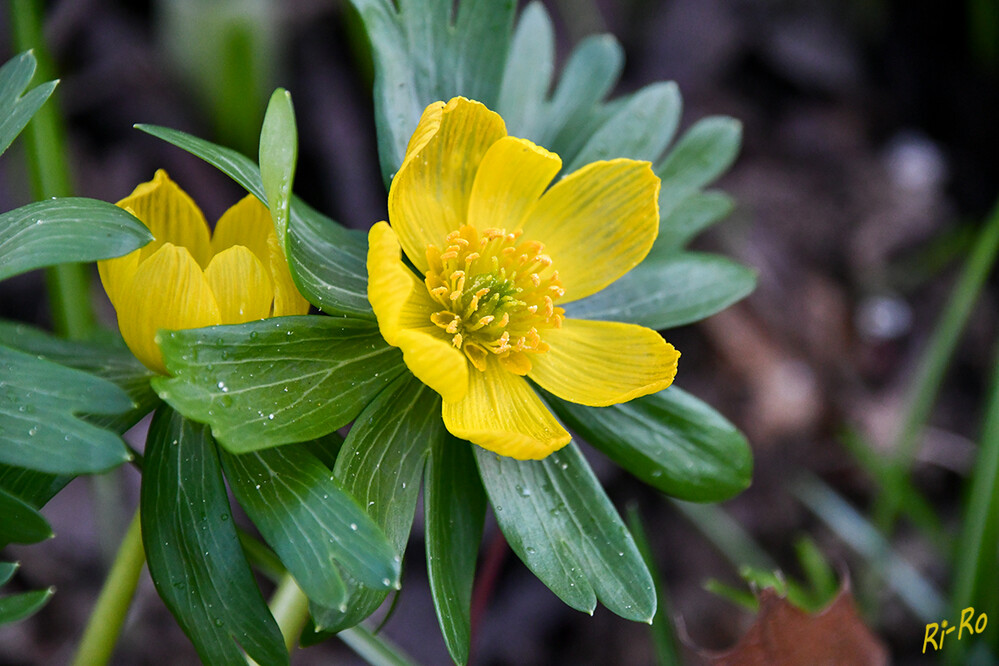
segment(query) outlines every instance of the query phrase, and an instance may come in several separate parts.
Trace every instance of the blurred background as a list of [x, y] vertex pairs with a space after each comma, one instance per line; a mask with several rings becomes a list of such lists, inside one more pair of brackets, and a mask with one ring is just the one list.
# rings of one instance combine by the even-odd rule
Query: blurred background
[[[694, 659], [693, 645], [716, 650], [730, 647], [751, 623], [752, 613], [704, 587], [709, 578], [739, 588], [739, 565], [782, 569], [790, 580], [808, 577], [798, 544], [804, 536], [836, 571], [848, 573], [858, 605], [899, 664], [938, 663], [922, 650], [925, 624], [948, 617], [969, 483], [983, 439], [999, 329], [996, 279], [985, 279], [994, 256], [957, 287], [963, 264], [975, 253], [999, 189], [999, 5], [993, 0], [961, 0], [951, 3], [899, 0], [550, 0], [562, 58], [583, 35], [610, 31], [628, 55], [619, 94], [658, 80], [677, 80], [685, 101], [684, 127], [706, 115], [729, 114], [744, 122], [743, 154], [719, 185], [739, 201], [733, 216], [696, 241], [693, 247], [726, 253], [759, 271], [759, 288], [749, 299], [701, 324], [670, 331], [666, 336], [684, 354], [676, 383], [712, 404], [748, 435], [756, 458], [753, 487], [719, 508], [677, 504], [646, 488], [592, 451], [587, 452], [616, 506], [640, 511], [672, 613], [683, 627], [686, 659]], [[345, 2], [336, 0], [60, 0], [46, 4], [45, 34], [61, 83], [53, 98], [65, 118], [76, 194], [117, 202], [162, 166], [214, 220], [243, 194], [228, 178], [185, 153], [131, 128], [138, 121], [181, 129], [254, 155], [267, 95], [279, 84], [294, 95], [301, 142], [296, 192], [315, 207], [350, 227], [365, 228], [386, 216], [386, 198], [378, 168], [371, 97], [371, 68], [362, 29]], [[58, 593], [34, 619], [0, 629], [0, 665], [67, 662], [137, 499], [138, 474], [123, 468], [102, 479], [77, 479], [44, 509], [58, 536], [43, 545], [7, 550], [24, 564], [10, 591], [55, 585]], [[489, 521], [484, 537], [472, 653], [473, 664], [648, 664], [656, 660], [648, 626], [626, 622], [600, 607], [592, 618], [567, 608], [520, 564]], [[382, 631], [423, 665], [449, 663], [429, 597], [418, 514], [399, 603]], [[197, 663], [196, 655], [145, 576], [114, 663]], [[50, 326], [42, 275], [31, 273], [0, 284], [0, 317]], [[0, 161], [0, 211], [31, 201], [20, 141]], [[904, 423], [914, 424], [911, 484], [891, 485], [882, 469]], [[337, 639], [294, 655], [295, 664], [363, 663]], [[911, 509], [910, 492], [916, 492], [924, 514], [884, 523], [885, 495]], [[13, 55], [8, 16], [0, 12], [0, 61]], [[107, 324], [115, 319], [95, 279], [93, 295]], [[966, 319], [947, 309], [957, 295], [965, 300]], [[941, 340], [942, 322], [950, 322], [953, 354]]]

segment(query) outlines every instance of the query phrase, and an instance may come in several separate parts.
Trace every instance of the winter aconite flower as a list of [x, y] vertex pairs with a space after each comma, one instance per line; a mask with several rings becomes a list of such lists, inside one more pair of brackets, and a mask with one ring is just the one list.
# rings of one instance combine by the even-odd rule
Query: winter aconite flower
[[308, 304], [295, 288], [267, 208], [250, 194], [222, 214], [212, 235], [200, 208], [160, 169], [152, 181], [143, 183], [116, 205], [128, 209], [149, 228], [155, 239], [144, 247], [122, 257], [99, 262], [100, 278], [117, 313], [120, 331], [128, 347], [143, 364], [159, 373], [167, 372], [155, 339], [156, 331], [241, 323], [266, 317], [307, 313]]
[[[658, 234], [658, 179], [647, 162], [621, 159], [591, 163], [548, 187], [562, 165], [560, 157], [524, 139], [508, 136], [502, 118], [478, 102], [458, 98], [430, 105], [423, 113], [388, 195], [390, 225], [380, 221], [369, 233], [368, 292], [384, 340], [402, 350], [408, 369], [443, 397], [443, 420], [450, 433], [500, 454], [521, 459], [539, 459], [567, 444], [571, 437], [542, 402], [527, 379], [563, 399], [588, 406], [608, 406], [661, 390], [672, 383], [679, 354], [653, 330], [630, 324], [567, 318], [562, 305], [595, 293], [625, 274], [645, 257]], [[400, 247], [419, 274], [415, 274], [402, 259]]]

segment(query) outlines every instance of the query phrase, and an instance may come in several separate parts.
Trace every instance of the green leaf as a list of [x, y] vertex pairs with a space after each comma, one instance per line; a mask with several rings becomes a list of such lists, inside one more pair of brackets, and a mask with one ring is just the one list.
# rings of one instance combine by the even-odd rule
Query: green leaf
[[19, 568], [19, 562], [0, 562], [0, 586], [5, 585], [13, 576]]
[[311, 453], [317, 458], [331, 471], [334, 466], [339, 453], [343, 446], [344, 440], [336, 431], [329, 434], [300, 444], [303, 448]]
[[715, 502], [730, 498], [750, 486], [752, 470], [752, 454], [746, 439], [731, 423], [702, 401], [674, 386], [657, 393], [605, 408], [586, 407], [545, 395], [554, 411], [570, 427], [624, 468], [646, 483], [669, 495], [690, 501]]
[[713, 578], [705, 581], [703, 585], [704, 590], [745, 609], [755, 614], [759, 609], [759, 603], [756, 597], [749, 591], [744, 588], [740, 588], [732, 586]]
[[816, 611], [827, 606], [834, 598], [839, 591], [840, 585], [836, 572], [826, 559], [816, 543], [807, 534], [795, 539], [794, 546], [795, 552], [800, 566], [805, 575], [808, 584], [806, 606], [811, 610]]
[[5, 345], [56, 363], [86, 372], [111, 382], [127, 393], [134, 405], [132, 409], [116, 415], [90, 415], [85, 418], [89, 422], [119, 433], [124, 433], [159, 404], [159, 399], [150, 387], [150, 379], [156, 375], [141, 364], [123, 344], [90, 343], [59, 338], [24, 324], [0, 321], [0, 345]]
[[78, 419], [78, 414], [112, 414], [125, 412], [132, 408], [132, 402], [121, 389], [107, 381], [0, 345], [0, 462], [12, 465], [54, 474], [78, 474], [104, 471], [130, 459], [130, 455], [119, 436]]
[[249, 323], [161, 333], [158, 339], [166, 365], [174, 377], [158, 377], [151, 383], [162, 399], [189, 418], [210, 425], [217, 440], [234, 454], [317, 438], [349, 423], [376, 394], [405, 368], [398, 350], [386, 344], [380, 334], [367, 323], [356, 319], [313, 316], [271, 318]]
[[428, 578], [444, 640], [455, 664], [464, 664], [468, 661], [471, 622], [470, 617], [471, 599], [476, 560], [481, 540], [485, 510], [485, 496], [468, 442], [448, 436], [436, 439], [433, 443], [426, 468], [424, 497]]
[[[291, 272], [298, 289], [312, 304], [331, 315], [343, 315], [372, 320], [374, 316], [367, 299], [367, 272], [366, 267], [367, 245], [365, 233], [345, 228], [314, 210], [296, 197], [291, 198], [288, 235], [285, 248]], [[148, 125], [135, 125], [141, 130], [176, 146], [213, 165], [263, 202], [267, 203], [258, 167], [250, 159], [235, 151], [172, 129]]]
[[555, 37], [553, 25], [546, 9], [539, 2], [531, 2], [522, 12], [514, 32], [498, 96], [496, 111], [502, 116], [511, 135], [522, 137], [537, 137], [539, 133], [554, 71], [555, 55]]
[[656, 170], [662, 181], [659, 202], [661, 215], [665, 215], [690, 194], [713, 181], [730, 167], [738, 153], [741, 141], [741, 122], [728, 117], [715, 116], [702, 119], [693, 125], [680, 139]]
[[45, 590], [41, 590], [18, 594], [0, 598], [0, 625], [16, 622], [27, 618], [39, 611], [47, 602], [55, 591], [55, 587], [50, 587]]
[[[350, 493], [384, 532], [397, 555], [402, 556], [409, 538], [418, 498], [420, 483], [429, 449], [434, 442], [447, 436], [441, 417], [441, 403], [438, 395], [407, 372], [382, 391], [360, 415], [352, 427], [337, 459], [334, 475], [346, 492]], [[363, 587], [345, 576], [351, 595], [345, 613], [336, 608], [312, 607], [314, 621], [321, 630], [333, 632], [355, 625], [376, 610], [386, 597], [386, 592]]]
[[622, 157], [631, 159], [652, 161], [658, 159], [675, 134], [680, 118], [682, 104], [679, 90], [674, 82], [651, 84], [636, 93], [612, 116], [593, 133], [565, 171], [570, 173], [591, 162]]
[[356, 230], [347, 229], [293, 197], [287, 249], [291, 271], [302, 294], [314, 305], [330, 315], [341, 315], [374, 321], [375, 317], [367, 298], [367, 233]]
[[[623, 50], [612, 35], [599, 35], [586, 38], [573, 50], [555, 91], [549, 96], [554, 66], [554, 32], [548, 12], [540, 3], [532, 2], [523, 12], [518, 22], [505, 66], [496, 109], [503, 117], [511, 135], [527, 138], [558, 153], [566, 165], [574, 162], [578, 153], [596, 132], [618, 110], [615, 104], [602, 105], [601, 101], [613, 88], [621, 73], [624, 57]], [[609, 132], [604, 139], [613, 140]]]
[[8, 465], [0, 464], [0, 489], [26, 502], [37, 510], [42, 507], [71, 481], [73, 477], [64, 475], [55, 475]]
[[661, 217], [659, 234], [649, 256], [658, 256], [679, 251], [695, 236], [716, 222], [728, 216], [734, 208], [734, 201], [730, 196], [718, 191], [696, 192], [690, 195]]
[[539, 579], [566, 603], [577, 610], [593, 613], [598, 599], [613, 612], [627, 619], [650, 622], [655, 614], [656, 598], [653, 581], [631, 536], [575, 444], [571, 444], [539, 461], [522, 461], [499, 456], [478, 447], [474, 449], [482, 480], [499, 525], [510, 546]]
[[651, 257], [611, 285], [591, 296], [565, 305], [566, 315], [574, 318], [615, 321], [638, 324], [658, 330], [662, 330], [695, 322], [717, 313], [751, 293], [756, 283], [755, 272], [723, 256], [703, 253], [686, 252]]
[[280, 632], [254, 580], [234, 527], [217, 453], [207, 427], [190, 422], [166, 406], [155, 412], [148, 436], [140, 501], [143, 539], [150, 573], [159, 594], [193, 644], [204, 663], [246, 666], [244, 652], [260, 664], [288, 664], [288, 655]]
[[31, 51], [26, 51], [6, 62], [0, 69], [0, 155], [2, 155], [50, 95], [59, 82], [53, 81], [42, 84], [22, 96], [34, 75], [36, 65], [36, 61]]
[[144, 245], [152, 239], [149, 230], [130, 213], [109, 203], [85, 198], [59, 198], [30, 204], [0, 215], [0, 280], [31, 270], [67, 262], [86, 262], [124, 255]]
[[456, 15], [452, 23], [453, 0], [417, 0], [399, 3], [398, 12], [390, 0], [351, 0], [363, 22], [373, 49], [375, 72], [374, 101], [380, 160], [386, 186], [400, 166], [411, 135], [425, 107], [435, 101], [462, 95], [495, 108], [516, 8], [516, 0], [466, 0], [458, 4]]
[[320, 605], [334, 607], [346, 602], [347, 591], [338, 569], [342, 569], [368, 587], [387, 589], [398, 583], [401, 560], [379, 529], [352, 497], [342, 490], [324, 464], [301, 446], [294, 445], [238, 455], [221, 452], [222, 462], [234, 494], [269, 545], [273, 548], [310, 600]]
[[274, 91], [270, 99], [260, 135], [259, 155], [261, 179], [281, 246], [287, 247], [286, 237], [289, 218], [289, 209], [298, 150], [298, 139], [295, 117], [290, 93], [281, 87]]
[[592, 132], [580, 131], [590, 117], [599, 111], [599, 104], [610, 92], [619, 79], [624, 63], [624, 50], [612, 35], [595, 35], [582, 40], [571, 54], [553, 95], [536, 142], [557, 152], [565, 161], [570, 163]]
[[0, 547], [10, 543], [32, 544], [51, 538], [54, 535], [50, 526], [43, 516], [26, 502], [0, 489]]

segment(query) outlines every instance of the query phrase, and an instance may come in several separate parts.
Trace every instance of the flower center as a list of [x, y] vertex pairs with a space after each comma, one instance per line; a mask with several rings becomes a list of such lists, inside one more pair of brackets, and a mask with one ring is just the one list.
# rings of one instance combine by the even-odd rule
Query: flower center
[[428, 245], [426, 252], [429, 267], [425, 282], [431, 296], [442, 308], [431, 315], [430, 320], [451, 338], [452, 344], [463, 351], [477, 369], [484, 371], [490, 354], [495, 355], [508, 370], [523, 375], [532, 367], [526, 354], [547, 352], [549, 346], [542, 340], [542, 330], [561, 327], [564, 310], [555, 306], [555, 301], [564, 294], [557, 271], [551, 269], [552, 261], [541, 242], [520, 239], [521, 233], [492, 228], [481, 231], [467, 225], [446, 235], [444, 251], [433, 245]]

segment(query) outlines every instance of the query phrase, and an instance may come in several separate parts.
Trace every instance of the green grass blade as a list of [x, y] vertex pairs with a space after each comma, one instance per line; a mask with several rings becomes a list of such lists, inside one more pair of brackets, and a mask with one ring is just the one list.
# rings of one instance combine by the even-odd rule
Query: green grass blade
[[876, 571], [892, 588], [900, 599], [916, 617], [925, 622], [938, 621], [946, 607], [945, 601], [938, 590], [910, 564], [892, 551], [890, 545], [876, 528], [837, 493], [815, 477], [803, 476], [793, 487], [795, 496], [818, 517], [844, 542], [874, 565]]
[[[985, 411], [987, 415], [972, 476], [968, 485], [969, 489], [968, 501], [958, 542], [960, 546], [954, 571], [954, 585], [951, 598], [951, 611], [957, 613], [969, 606], [974, 606], [977, 612], [984, 611], [990, 618], [999, 615], [999, 601], [996, 591], [999, 586], [999, 571], [996, 566], [996, 545], [999, 540], [999, 353], [993, 377], [990, 397]], [[954, 648], [956, 641], [948, 644], [952, 648], [945, 655], [947, 664], [959, 664], [967, 647], [964, 643]]]
[[930, 414], [946, 370], [986, 279], [995, 263], [999, 245], [999, 204], [986, 220], [943, 313], [938, 322], [918, 370], [907, 404], [907, 409], [893, 449], [893, 457], [887, 471], [886, 484], [875, 508], [877, 523], [883, 528], [890, 528], [894, 523], [901, 506], [899, 489], [907, 475], [919, 443], [919, 436]]
[[655, 559], [644, 528], [639, 511], [635, 505], [629, 505], [626, 512], [626, 522], [638, 549], [652, 576], [658, 602], [656, 613], [650, 626], [659, 666], [681, 666], [682, 662], [678, 642], [671, 623], [671, 611], [660, 571], [655, 564]]

